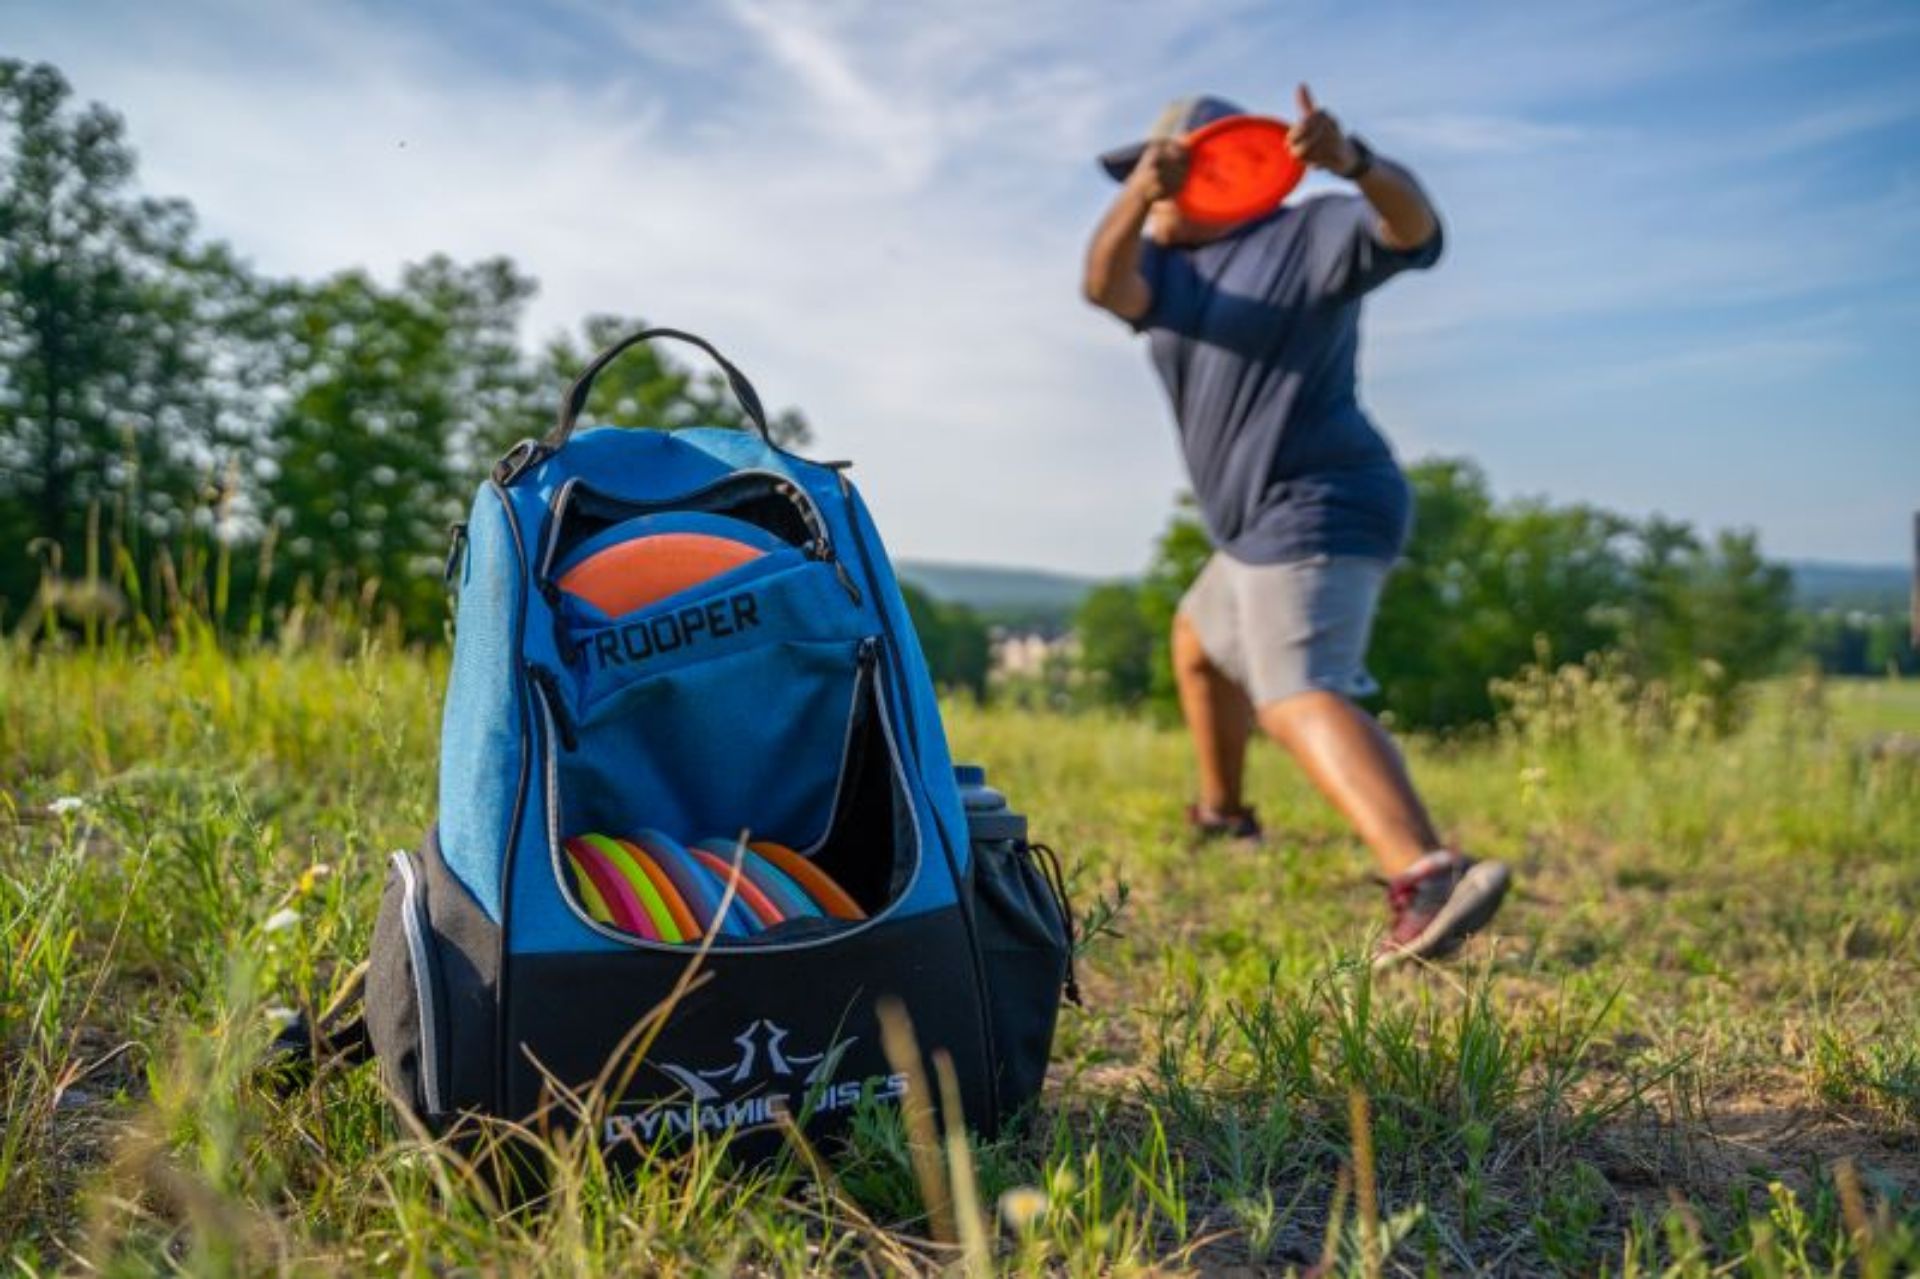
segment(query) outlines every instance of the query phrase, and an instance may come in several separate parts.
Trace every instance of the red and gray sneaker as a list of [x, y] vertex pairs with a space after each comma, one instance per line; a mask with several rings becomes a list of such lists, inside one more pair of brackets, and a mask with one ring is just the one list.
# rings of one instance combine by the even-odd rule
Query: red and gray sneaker
[[1450, 955], [1494, 917], [1508, 888], [1510, 876], [1505, 864], [1495, 861], [1476, 861], [1448, 849], [1427, 853], [1409, 869], [1385, 882], [1392, 922], [1388, 934], [1380, 941], [1372, 965], [1378, 971], [1409, 960], [1434, 960]]
[[1230, 813], [1220, 813], [1196, 804], [1189, 804], [1186, 811], [1186, 819], [1190, 831], [1197, 840], [1231, 839], [1237, 842], [1256, 843], [1263, 839], [1264, 832], [1253, 809], [1249, 807]]

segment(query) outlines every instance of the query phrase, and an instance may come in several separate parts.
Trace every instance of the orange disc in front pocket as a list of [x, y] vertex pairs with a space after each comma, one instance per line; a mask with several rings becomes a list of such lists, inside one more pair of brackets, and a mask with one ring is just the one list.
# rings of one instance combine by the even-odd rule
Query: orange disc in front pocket
[[722, 536], [692, 532], [664, 532], [619, 542], [593, 553], [567, 570], [558, 580], [560, 589], [593, 605], [611, 617], [627, 614], [685, 590], [766, 554], [761, 548]]
[[791, 878], [818, 903], [825, 913], [835, 918], [854, 921], [867, 919], [866, 913], [836, 882], [815, 864], [784, 845], [768, 841], [751, 841], [748, 846]]

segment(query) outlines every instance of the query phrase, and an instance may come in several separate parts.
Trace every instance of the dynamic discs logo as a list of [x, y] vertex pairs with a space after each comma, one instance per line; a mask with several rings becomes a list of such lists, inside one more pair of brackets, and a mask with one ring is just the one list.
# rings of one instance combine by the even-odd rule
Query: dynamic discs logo
[[671, 1100], [645, 1104], [635, 1112], [608, 1116], [603, 1136], [609, 1145], [626, 1139], [648, 1142], [661, 1135], [686, 1135], [694, 1130], [743, 1132], [775, 1125], [786, 1115], [819, 1115], [852, 1108], [864, 1095], [882, 1101], [896, 1101], [906, 1093], [906, 1079], [898, 1073], [856, 1078], [839, 1078], [839, 1066], [856, 1039], [836, 1040], [818, 1051], [806, 1052], [789, 1045], [790, 1030], [767, 1019], [755, 1019], [733, 1038], [739, 1052], [731, 1062], [704, 1068], [668, 1062], [652, 1063], [681, 1086], [681, 1094]]

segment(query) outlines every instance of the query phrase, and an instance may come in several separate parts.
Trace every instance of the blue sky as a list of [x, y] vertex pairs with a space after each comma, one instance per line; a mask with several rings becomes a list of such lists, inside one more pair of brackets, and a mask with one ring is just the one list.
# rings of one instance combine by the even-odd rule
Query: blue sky
[[1078, 300], [1080, 249], [1111, 192], [1090, 156], [1139, 132], [1168, 97], [1208, 90], [1284, 114], [1298, 80], [1373, 143], [1418, 170], [1441, 206], [1451, 239], [1442, 268], [1375, 294], [1365, 321], [1362, 396], [1404, 457], [1470, 454], [1500, 491], [1758, 529], [1773, 555], [1899, 562], [1920, 500], [1920, 7], [1910, 3], [1246, 4], [1209, 0], [1050, 4], [1039, 0], [402, 3], [181, 0], [169, 4], [15, 0], [2, 23], [10, 52], [59, 63], [81, 93], [126, 113], [149, 189], [192, 199], [206, 226], [267, 271], [312, 274], [357, 263], [385, 272], [430, 252], [510, 255], [541, 280], [529, 343], [591, 311], [622, 311], [707, 332], [751, 372], [768, 400], [807, 411], [822, 455], [850, 456], [897, 554], [1117, 573], [1138, 570], [1183, 481], [1163, 400], [1135, 340]]

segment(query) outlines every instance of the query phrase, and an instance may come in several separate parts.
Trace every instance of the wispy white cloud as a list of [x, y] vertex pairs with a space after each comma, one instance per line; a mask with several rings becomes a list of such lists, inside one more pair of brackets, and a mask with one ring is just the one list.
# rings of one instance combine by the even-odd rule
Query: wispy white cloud
[[1756, 134], [1747, 150], [1759, 157], [1783, 157], [1799, 151], [1830, 146], [1900, 125], [1910, 125], [1920, 118], [1920, 96], [1910, 92], [1901, 96], [1886, 96], [1871, 100], [1822, 104]]
[[[1034, 562], [1111, 572], [1137, 567], [1182, 478], [1160, 394], [1134, 341], [1076, 297], [1081, 244], [1109, 192], [1090, 155], [1139, 131], [1165, 98], [1203, 88], [1283, 111], [1299, 78], [1379, 143], [1414, 162], [1443, 205], [1451, 242], [1443, 271], [1391, 286], [1372, 306], [1366, 352], [1370, 399], [1409, 452], [1477, 450], [1498, 479], [1627, 506], [1663, 480], [1658, 459], [1626, 448], [1599, 460], [1540, 425], [1639, 400], [1723, 417], [1765, 410], [1736, 390], [1761, 369], [1780, 404], [1870, 354], [1888, 312], [1874, 297], [1920, 231], [1920, 192], [1871, 173], [1810, 181], [1804, 162], [1867, 136], [1892, 140], [1910, 166], [1915, 93], [1885, 76], [1838, 94], [1786, 96], [1750, 129], [1688, 122], [1689, 78], [1764, 82], [1817, 35], [1831, 57], [1901, 38], [1897, 12], [1790, 22], [1737, 5], [1405, 6], [1365, 21], [1330, 0], [1095, 4], [732, 0], [717, 6], [552, 0], [552, 9], [464, 8], [458, 30], [408, 8], [203, 0], [172, 6], [46, 0], [10, 17], [15, 48], [62, 63], [82, 92], [126, 111], [152, 188], [190, 196], [210, 226], [270, 270], [312, 274], [355, 262], [386, 271], [429, 252], [509, 253], [543, 281], [530, 338], [597, 310], [637, 313], [709, 331], [754, 372], [770, 399], [806, 408], [828, 453], [853, 457], [897, 549], [928, 556]], [[1772, 523], [1805, 483], [1784, 471], [1742, 495], [1703, 490], [1691, 515]], [[1869, 515], [1853, 511], [1827, 535], [1781, 549], [1864, 554]], [[1805, 306], [1839, 317], [1823, 328], [1795, 327]], [[1665, 91], [1666, 112], [1619, 110]]]
[[725, 9], [753, 36], [776, 63], [791, 74], [803, 91], [803, 103], [817, 111], [817, 132], [828, 138], [849, 140], [869, 150], [881, 163], [882, 174], [910, 187], [922, 185], [941, 159], [942, 135], [938, 114], [913, 98], [891, 93], [859, 71], [851, 49], [821, 20], [819, 7], [777, 0], [728, 0]]
[[1586, 144], [1594, 140], [1600, 132], [1589, 126], [1531, 120], [1521, 117], [1480, 114], [1439, 114], [1413, 117], [1387, 117], [1378, 123], [1381, 136], [1392, 136], [1418, 151], [1435, 150], [1508, 156], [1555, 147]]

